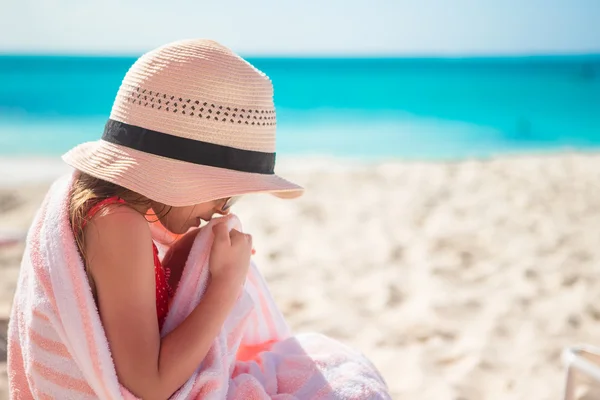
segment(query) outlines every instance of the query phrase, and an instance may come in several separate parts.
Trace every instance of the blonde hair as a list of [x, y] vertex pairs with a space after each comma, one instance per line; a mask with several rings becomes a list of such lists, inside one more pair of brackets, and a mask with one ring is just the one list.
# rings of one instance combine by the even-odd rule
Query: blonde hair
[[[91, 220], [89, 213], [92, 207], [104, 200], [113, 197], [117, 197], [125, 201], [124, 206], [142, 206], [146, 209], [150, 209], [153, 203], [150, 199], [128, 189], [107, 181], [92, 176], [83, 172], [79, 172], [72, 185], [69, 207], [69, 218], [78, 250], [82, 258], [91, 289], [96, 299], [96, 288], [89, 269], [87, 256], [85, 249], [85, 241], [84, 230], [87, 223]], [[164, 207], [160, 212], [166, 214], [170, 211], [170, 207]], [[151, 222], [156, 222], [160, 218], [154, 210], [156, 220]]]

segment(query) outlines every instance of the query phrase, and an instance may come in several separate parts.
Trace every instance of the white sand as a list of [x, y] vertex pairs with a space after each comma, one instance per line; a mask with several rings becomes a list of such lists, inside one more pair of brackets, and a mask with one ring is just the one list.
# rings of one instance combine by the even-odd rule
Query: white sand
[[17, 185], [28, 185], [47, 182], [62, 174], [67, 173], [73, 169], [64, 163], [60, 159], [48, 158], [27, 158], [5, 157], [0, 159], [0, 188], [14, 187]]
[[[564, 154], [448, 164], [387, 162], [377, 165], [362, 165], [330, 160], [295, 161], [278, 169], [280, 173], [306, 186], [307, 192], [303, 199], [287, 202], [265, 195], [246, 198], [235, 207], [247, 230], [254, 235], [257, 263], [262, 269], [276, 299], [295, 331], [321, 331], [360, 349], [370, 357], [384, 375], [396, 399], [561, 399], [564, 375], [559, 354], [565, 346], [583, 342], [600, 345], [600, 155]], [[26, 227], [44, 191], [38, 186], [20, 186], [16, 189], [5, 189], [4, 198], [13, 194], [20, 205], [2, 213], [0, 201], [0, 228]], [[0, 250], [0, 320], [8, 314], [21, 248]], [[598, 396], [598, 392], [586, 395], [587, 400]]]

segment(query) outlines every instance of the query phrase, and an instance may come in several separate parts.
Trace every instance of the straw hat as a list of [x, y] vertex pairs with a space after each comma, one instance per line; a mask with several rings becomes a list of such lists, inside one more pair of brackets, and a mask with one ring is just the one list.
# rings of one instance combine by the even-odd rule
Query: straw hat
[[274, 174], [275, 158], [276, 121], [272, 84], [267, 76], [227, 48], [213, 41], [205, 40], [187, 40], [168, 44], [144, 55], [135, 62], [126, 75], [118, 92], [102, 138], [98, 141], [81, 144], [62, 156], [65, 162], [83, 172], [130, 189], [151, 199], [172, 206], [185, 206], [249, 193], [268, 192], [283, 198], [293, 198], [302, 195], [302, 188]]

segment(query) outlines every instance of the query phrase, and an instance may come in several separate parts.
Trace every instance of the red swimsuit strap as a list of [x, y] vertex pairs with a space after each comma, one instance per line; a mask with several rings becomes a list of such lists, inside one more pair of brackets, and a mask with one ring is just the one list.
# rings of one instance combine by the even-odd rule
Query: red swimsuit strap
[[87, 215], [87, 219], [83, 221], [82, 227], [85, 227], [86, 223], [90, 220], [104, 207], [111, 204], [125, 204], [124, 200], [116, 196], [112, 196], [114, 197], [107, 198], [101, 201], [96, 204], [88, 211]]

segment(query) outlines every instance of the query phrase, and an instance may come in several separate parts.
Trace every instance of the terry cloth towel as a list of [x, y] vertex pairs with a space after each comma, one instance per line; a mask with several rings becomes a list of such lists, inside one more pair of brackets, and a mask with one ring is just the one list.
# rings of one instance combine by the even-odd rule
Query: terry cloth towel
[[[61, 178], [54, 183], [36, 216], [28, 235], [9, 326], [8, 349], [9, 392], [12, 399], [135, 399], [133, 395], [119, 384], [104, 331], [69, 224], [67, 204], [73, 175]], [[363, 355], [332, 339], [319, 334], [292, 335], [281, 313], [276, 306], [261, 275], [255, 265], [251, 265], [246, 283], [231, 312], [205, 358], [191, 377], [171, 398], [180, 399], [390, 399], [386, 384], [376, 369]], [[209, 278], [208, 259], [213, 238], [210, 224], [198, 234], [192, 247], [161, 334], [165, 335], [179, 325], [201, 300]], [[230, 227], [241, 228], [238, 218], [230, 218]]]

